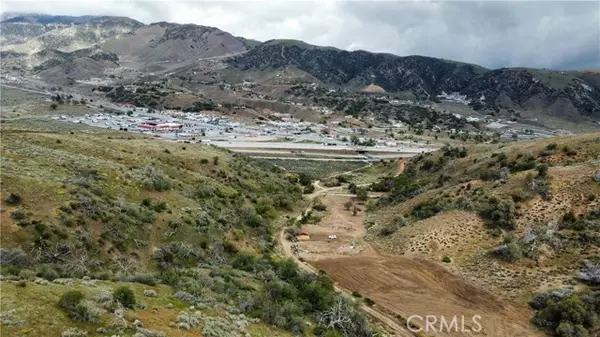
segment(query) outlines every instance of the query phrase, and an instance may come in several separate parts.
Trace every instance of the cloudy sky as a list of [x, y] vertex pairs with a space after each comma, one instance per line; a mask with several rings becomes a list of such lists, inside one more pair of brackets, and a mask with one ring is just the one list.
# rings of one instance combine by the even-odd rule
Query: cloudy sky
[[303, 40], [312, 44], [333, 46], [351, 50], [362, 49], [377, 52], [385, 52], [401, 55], [424, 55], [475, 63], [491, 68], [521, 66], [567, 69], [600, 69], [600, 1], [577, 2], [573, 1], [500, 1], [496, 2], [446, 1], [441, 2], [427, 1], [267, 1], [247, 0], [242, 2], [226, 1], [172, 1], [81, 0], [59, 1], [29, 0], [11, 1], [1, 0], [1, 12], [35, 12], [49, 14], [78, 15], [86, 14], [127, 16], [146, 23], [165, 21], [214, 26], [236, 35], [263, 41], [282, 38]]

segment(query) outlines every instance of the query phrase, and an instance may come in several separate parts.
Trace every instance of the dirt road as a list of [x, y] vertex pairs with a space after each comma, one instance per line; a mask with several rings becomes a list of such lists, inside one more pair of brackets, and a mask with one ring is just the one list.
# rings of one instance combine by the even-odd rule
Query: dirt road
[[[353, 213], [345, 209], [344, 203], [352, 198], [340, 194], [341, 187], [327, 188], [315, 183], [316, 189], [309, 199], [319, 196], [327, 208], [327, 213], [317, 225], [308, 226], [311, 233], [310, 240], [297, 243], [297, 256], [282, 232], [278, 238], [285, 255], [294, 258], [300, 267], [308, 271], [324, 270], [335, 280], [337, 289], [346, 293], [355, 291], [375, 301], [376, 305], [372, 307], [364, 305], [364, 310], [398, 336], [497, 336], [502, 337], [525, 336], [544, 336], [528, 323], [532, 313], [526, 306], [506, 301], [454, 274], [438, 263], [419, 256], [388, 256], [380, 254], [365, 241], [364, 212]], [[414, 334], [407, 329], [405, 320], [411, 316], [415, 317], [412, 321], [416, 329], [425, 328], [427, 315], [435, 317], [437, 324], [432, 324], [426, 333]], [[458, 317], [458, 327], [440, 332], [442, 315], [447, 323]], [[481, 332], [473, 320], [475, 316], [480, 316]], [[328, 240], [329, 233], [337, 234], [337, 240]], [[404, 165], [400, 164], [397, 171], [402, 172]], [[464, 316], [464, 330], [461, 324]]]

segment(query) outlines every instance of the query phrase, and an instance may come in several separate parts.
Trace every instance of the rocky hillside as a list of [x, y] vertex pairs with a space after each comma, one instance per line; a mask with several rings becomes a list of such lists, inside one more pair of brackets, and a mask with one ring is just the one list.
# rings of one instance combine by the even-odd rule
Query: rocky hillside
[[91, 16], [79, 17], [57, 16], [30, 15], [16, 17], [0, 22], [0, 28], [2, 32], [2, 51], [9, 50], [31, 54], [47, 49], [55, 49], [65, 52], [70, 52], [80, 49], [90, 47], [105, 40], [117, 38], [123, 35], [129, 34], [144, 25], [138, 21], [123, 17], [109, 17], [105, 16], [97, 17]]
[[[101, 49], [104, 56], [113, 54], [128, 61], [127, 67], [140, 68], [151, 66], [160, 68], [160, 64], [175, 64], [193, 61], [202, 58], [210, 58], [245, 52], [250, 47], [256, 45], [257, 41], [238, 38], [216, 28], [187, 24], [183, 25], [163, 22], [146, 25], [131, 19], [119, 17], [107, 17], [85, 16], [80, 17], [35, 15], [24, 15], [10, 18], [1, 22], [0, 27], [3, 33], [1, 50], [4, 56], [10, 57], [9, 61], [11, 66], [16, 65], [37, 71], [48, 69], [59, 64], [54, 57], [50, 63], [43, 64], [46, 60], [39, 61], [40, 55], [47, 53], [71, 53], [66, 57], [71, 61], [79, 56], [79, 50], [92, 48]], [[95, 63], [92, 70], [100, 68]], [[34, 55], [33, 60], [25, 57]]]
[[248, 52], [230, 61], [232, 66], [245, 71], [253, 69], [278, 69], [290, 66], [294, 66], [318, 79], [325, 84], [358, 89], [373, 83], [388, 92], [412, 91], [418, 98], [436, 100], [440, 94], [457, 92], [464, 95], [474, 109], [494, 114], [502, 111], [515, 115], [516, 110], [521, 110], [528, 117], [549, 114], [559, 117], [579, 120], [587, 118], [600, 119], [600, 87], [598, 74], [515, 68], [490, 70], [474, 65], [420, 56], [401, 57], [387, 54], [379, 54], [362, 51], [351, 52], [332, 48], [317, 47], [299, 41], [273, 40], [259, 45]]

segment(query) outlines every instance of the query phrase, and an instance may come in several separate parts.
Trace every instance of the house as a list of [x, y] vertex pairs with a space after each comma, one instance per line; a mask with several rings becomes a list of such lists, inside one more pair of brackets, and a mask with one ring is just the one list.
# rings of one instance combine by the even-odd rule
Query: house
[[303, 241], [310, 240], [310, 232], [306, 227], [302, 227], [298, 232], [298, 240]]

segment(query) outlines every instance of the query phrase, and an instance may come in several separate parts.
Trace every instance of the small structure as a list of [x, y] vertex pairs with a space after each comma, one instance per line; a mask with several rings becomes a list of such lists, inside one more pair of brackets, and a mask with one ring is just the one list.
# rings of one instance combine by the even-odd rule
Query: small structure
[[305, 241], [310, 240], [310, 234], [309, 230], [305, 227], [302, 227], [298, 232], [298, 240], [301, 241]]

